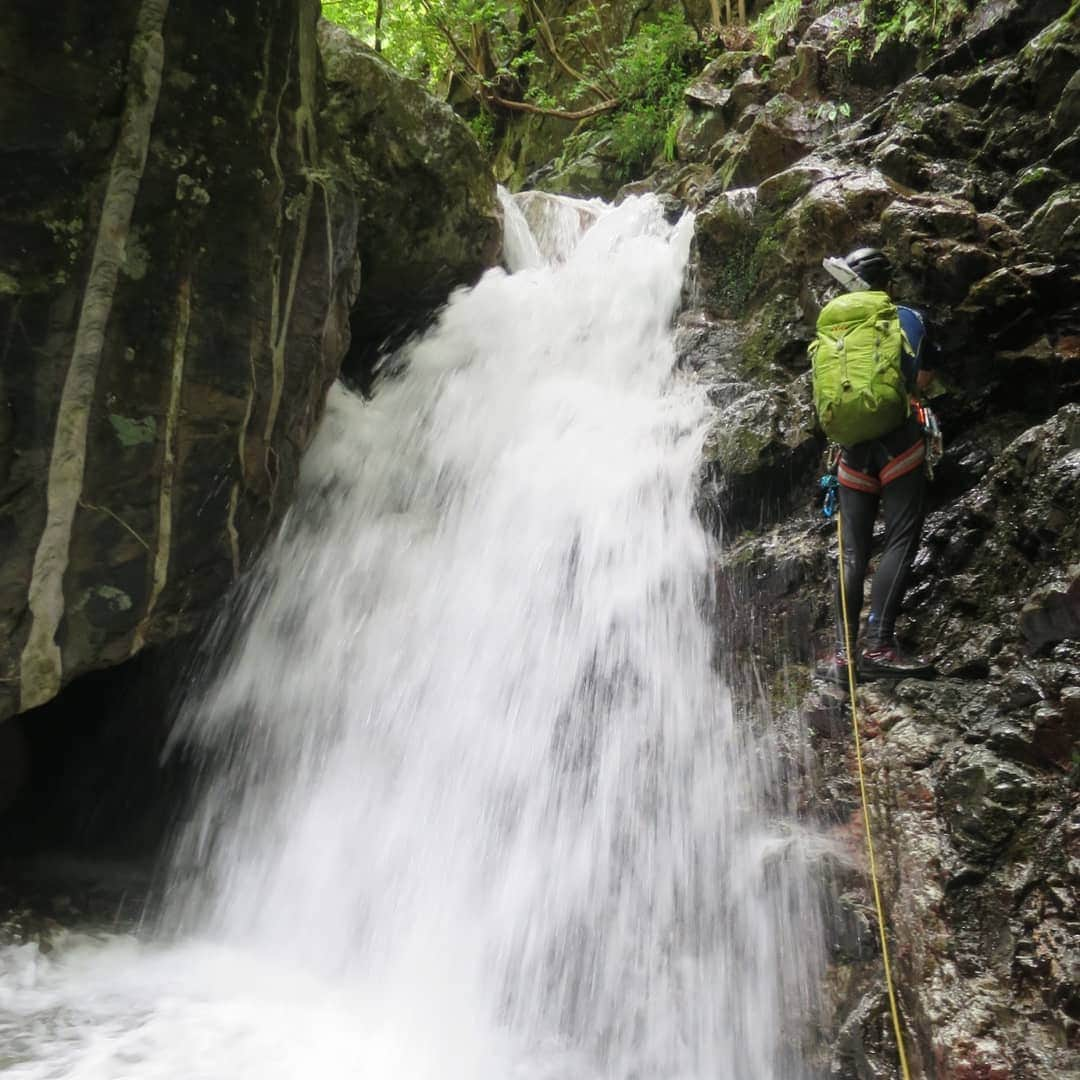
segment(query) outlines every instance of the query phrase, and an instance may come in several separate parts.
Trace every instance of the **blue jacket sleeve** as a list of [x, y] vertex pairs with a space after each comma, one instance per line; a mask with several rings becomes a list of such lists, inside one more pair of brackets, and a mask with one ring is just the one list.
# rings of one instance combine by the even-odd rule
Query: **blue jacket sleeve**
[[925, 323], [922, 315], [916, 310], [898, 305], [897, 310], [901, 327], [905, 338], [905, 342], [901, 360], [902, 373], [910, 389], [914, 389], [917, 376], [921, 368], [928, 344]]

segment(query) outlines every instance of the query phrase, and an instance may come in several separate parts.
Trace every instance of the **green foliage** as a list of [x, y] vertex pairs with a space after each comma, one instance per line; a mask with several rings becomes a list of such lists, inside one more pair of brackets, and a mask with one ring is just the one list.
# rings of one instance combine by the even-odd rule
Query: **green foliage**
[[[891, 40], [933, 45], [941, 41], [971, 9], [978, 0], [862, 0], [863, 21], [874, 28], [874, 53]], [[795, 29], [800, 15], [807, 6], [815, 15], [837, 5], [835, 0], [774, 0], [748, 26], [761, 52], [770, 57], [774, 56], [783, 40]], [[841, 40], [831, 51], [830, 56], [840, 54], [849, 65], [862, 47], [862, 41], [858, 35]]]
[[845, 0], [772, 0], [771, 4], [766, 5], [750, 23], [748, 29], [755, 40], [759, 51], [771, 58], [775, 57], [781, 43], [795, 30], [802, 15], [816, 17], [837, 6]]
[[761, 52], [770, 57], [775, 56], [778, 45], [795, 28], [804, 0], [775, 0], [772, 4], [765, 8], [751, 23], [749, 28], [756, 41]]
[[[453, 42], [469, 45], [474, 27], [482, 28], [496, 39], [494, 48], [503, 51], [508, 61], [520, 46], [520, 35], [516, 27], [521, 5], [500, 0], [333, 0], [322, 0], [323, 16], [350, 31], [370, 46], [380, 50], [384, 58], [405, 74], [433, 90], [445, 85], [459, 62]], [[531, 59], [523, 55], [518, 62], [527, 64]]]
[[486, 154], [492, 154], [494, 147], [495, 123], [494, 118], [488, 109], [480, 109], [476, 115], [469, 119], [468, 123], [480, 146]]
[[844, 64], [850, 66], [856, 56], [863, 48], [862, 38], [855, 36], [842, 38], [829, 50], [828, 57], [830, 61], [838, 55], [842, 57]]
[[969, 12], [975, 0], [863, 0], [864, 17], [875, 29], [874, 53], [891, 40], [921, 44], [937, 45]]
[[816, 110], [817, 118], [832, 124], [838, 123], [840, 119], [848, 119], [851, 114], [851, 105], [846, 102], [839, 102], [827, 101], [821, 103]]
[[[541, 1], [521, 0], [323, 0], [324, 15], [379, 49], [388, 61], [435, 92], [445, 91], [457, 76], [482, 105], [470, 123], [484, 148], [494, 150], [496, 116], [509, 100], [555, 114], [605, 105], [583, 124], [594, 134], [602, 132], [624, 175], [636, 174], [659, 155], [674, 159], [678, 115], [682, 109], [685, 86], [704, 61], [704, 47], [681, 11], [662, 13], [620, 44], [613, 37], [614, 0], [582, 4], [549, 23]], [[542, 79], [553, 69], [559, 70], [558, 90]]]
[[657, 155], [674, 158], [674, 137], [682, 107], [685, 87], [702, 62], [701, 44], [680, 13], [662, 13], [655, 22], [643, 25], [637, 33], [615, 51], [615, 58], [610, 73], [622, 107], [600, 122], [610, 131], [612, 148], [623, 172], [628, 177], [642, 171]]
[[664, 160], [670, 162], [675, 161], [677, 157], [677, 137], [680, 126], [681, 118], [681, 114], [676, 114], [669, 125], [664, 135], [663, 154]]

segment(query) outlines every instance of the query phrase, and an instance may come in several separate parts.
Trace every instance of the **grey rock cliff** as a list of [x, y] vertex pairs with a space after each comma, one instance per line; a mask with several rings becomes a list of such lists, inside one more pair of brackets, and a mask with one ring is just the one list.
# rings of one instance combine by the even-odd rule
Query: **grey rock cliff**
[[816, 501], [824, 441], [811, 416], [807, 353], [817, 315], [833, 287], [820, 260], [865, 243], [883, 246], [897, 268], [896, 298], [929, 312], [945, 392], [934, 400], [947, 440], [899, 631], [906, 647], [937, 659], [939, 680], [863, 687], [862, 718], [873, 821], [912, 1075], [951, 1080], [996, 1076], [1051, 1080], [1073, 1074], [1080, 1041], [1080, 830], [1077, 826], [1077, 703], [1080, 698], [1078, 474], [1080, 386], [1080, 281], [1076, 94], [1080, 33], [1075, 3], [981, 3], [948, 46], [926, 56], [900, 45], [878, 63], [867, 63], [868, 41], [846, 66], [833, 49], [866, 33], [857, 4], [839, 5], [806, 28], [766, 71], [755, 54], [722, 57], [690, 89], [678, 163], [646, 184], [697, 209], [693, 287], [679, 333], [683, 362], [704, 380], [717, 409], [703, 474], [702, 509], [722, 534], [720, 649], [740, 694], [752, 699], [764, 683], [800, 805], [847, 856], [821, 862], [834, 949], [828, 1002], [812, 1055], [822, 1075], [858, 1079], [897, 1075], [864, 859], [850, 717], [841, 696], [813, 679], [814, 660], [832, 647], [835, 525], [822, 520]]
[[398, 318], [416, 319], [498, 258], [494, 183], [461, 121], [377, 62], [358, 60], [347, 38], [328, 51], [332, 87], [327, 88], [317, 38], [318, 4], [313, 0], [194, 7], [178, 0], [122, 0], [93, 15], [76, 7], [47, 13], [27, 0], [15, 0], [0, 12], [0, 490], [0, 718], [44, 703], [81, 672], [120, 663], [144, 647], [189, 632], [211, 612], [289, 506], [300, 460], [348, 349], [356, 292], [364, 284], [356, 325], [375, 336], [390, 332]]

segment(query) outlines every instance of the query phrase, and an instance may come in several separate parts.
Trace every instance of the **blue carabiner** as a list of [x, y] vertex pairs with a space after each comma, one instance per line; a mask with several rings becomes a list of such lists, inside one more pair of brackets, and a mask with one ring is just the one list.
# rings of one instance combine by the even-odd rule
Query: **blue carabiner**
[[820, 486], [825, 493], [822, 508], [823, 515], [827, 518], [834, 517], [837, 507], [839, 482], [835, 473], [829, 473], [821, 477]]

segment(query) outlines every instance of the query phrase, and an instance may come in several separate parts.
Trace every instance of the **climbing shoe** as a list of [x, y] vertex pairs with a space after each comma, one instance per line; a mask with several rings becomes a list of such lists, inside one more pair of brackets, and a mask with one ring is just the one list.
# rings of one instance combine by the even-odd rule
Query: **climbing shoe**
[[849, 668], [847, 656], [843, 649], [838, 648], [831, 656], [817, 663], [815, 670], [817, 677], [826, 681], [845, 688], [849, 685]]
[[864, 650], [858, 664], [858, 674], [865, 679], [896, 679], [909, 678], [932, 679], [937, 675], [933, 664], [921, 658], [906, 656], [895, 644]]

